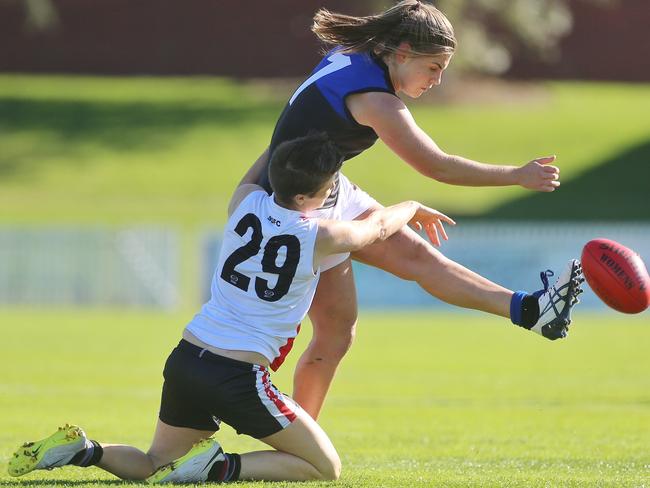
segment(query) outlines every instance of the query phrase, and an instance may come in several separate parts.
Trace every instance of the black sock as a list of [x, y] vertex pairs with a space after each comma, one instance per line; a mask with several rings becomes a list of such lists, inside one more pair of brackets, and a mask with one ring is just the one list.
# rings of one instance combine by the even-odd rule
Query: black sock
[[208, 481], [227, 482], [238, 481], [241, 468], [241, 455], [234, 453], [224, 453], [225, 459], [224, 461], [216, 462], [209, 471], [207, 479]]
[[527, 295], [522, 299], [521, 308], [521, 325], [528, 329], [532, 328], [538, 321], [540, 312], [538, 298], [533, 295]]
[[103, 448], [97, 441], [89, 440], [85, 448], [80, 451], [72, 458], [68, 464], [83, 467], [95, 466], [101, 459], [103, 455]]
[[241, 455], [234, 453], [227, 453], [226, 456], [230, 457], [230, 463], [227, 478], [223, 481], [238, 481], [239, 479], [241, 467]]

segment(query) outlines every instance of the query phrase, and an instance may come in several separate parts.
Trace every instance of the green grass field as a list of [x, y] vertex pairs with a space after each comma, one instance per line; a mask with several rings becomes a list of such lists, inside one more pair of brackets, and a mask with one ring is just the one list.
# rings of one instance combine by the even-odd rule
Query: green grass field
[[[646, 316], [576, 314], [569, 339], [551, 343], [498, 319], [486, 318], [477, 314], [394, 313], [362, 313], [356, 342], [342, 366], [320, 421], [342, 455], [343, 478], [330, 486], [355, 487], [466, 486], [576, 486], [647, 487], [650, 483], [650, 355], [650, 320]], [[4, 338], [0, 344], [0, 460], [0, 486], [114, 486], [116, 479], [96, 468], [72, 468], [32, 473], [20, 479], [9, 478], [5, 471], [7, 458], [21, 442], [45, 435], [68, 420], [82, 425], [92, 437], [107, 442], [126, 442], [146, 450], [157, 414], [162, 363], [191, 313], [164, 314], [103, 311], [36, 311], [0, 310]], [[292, 368], [310, 333], [306, 326], [287, 365], [275, 377], [276, 386], [290, 392]], [[258, 449], [259, 444], [224, 427], [218, 437], [228, 451]], [[243, 483], [237, 486], [264, 486], [260, 483]]]
[[[110, 224], [154, 222], [194, 227], [223, 223], [225, 205], [237, 181], [268, 144], [276, 120], [295, 83], [270, 86], [211, 78], [112, 78], [0, 75], [0, 222], [11, 224], [52, 222]], [[565, 218], [647, 220], [650, 216], [645, 185], [649, 179], [650, 85], [579, 83], [545, 83], [533, 87], [534, 96], [456, 105], [441, 105], [431, 98], [410, 105], [417, 121], [446, 151], [488, 162], [520, 164], [541, 155], [558, 154], [564, 187], [550, 195], [537, 195], [518, 188], [460, 188], [428, 181], [409, 168], [380, 143], [345, 166], [346, 174], [386, 205], [404, 199], [419, 199], [455, 216], [543, 218], [559, 208]], [[594, 194], [609, 196], [606, 210], [595, 212], [591, 204]]]

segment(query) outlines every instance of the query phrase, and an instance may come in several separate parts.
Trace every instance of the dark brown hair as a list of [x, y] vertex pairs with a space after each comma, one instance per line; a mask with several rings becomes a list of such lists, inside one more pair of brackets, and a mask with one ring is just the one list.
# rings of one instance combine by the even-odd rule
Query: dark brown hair
[[269, 181], [278, 201], [283, 204], [291, 204], [293, 197], [299, 194], [311, 196], [321, 190], [328, 180], [341, 168], [343, 161], [343, 156], [335, 144], [324, 132], [310, 132], [308, 135], [283, 142], [273, 152], [269, 167]]
[[380, 56], [392, 52], [398, 52], [398, 46], [403, 42], [410, 44], [413, 54], [420, 55], [428, 55], [454, 52], [457, 44], [452, 25], [443, 13], [430, 4], [416, 0], [403, 0], [384, 12], [376, 15], [357, 17], [331, 12], [325, 9], [318, 10], [314, 17], [312, 30], [321, 41], [328, 45], [340, 45], [344, 53], [371, 51]]

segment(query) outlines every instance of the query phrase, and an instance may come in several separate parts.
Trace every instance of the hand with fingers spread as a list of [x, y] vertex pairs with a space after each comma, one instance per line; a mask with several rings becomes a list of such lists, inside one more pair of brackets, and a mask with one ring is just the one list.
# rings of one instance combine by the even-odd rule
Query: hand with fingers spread
[[434, 209], [432, 209], [421, 204], [418, 204], [419, 206], [413, 217], [409, 222], [409, 225], [419, 231], [424, 229], [429, 239], [435, 246], [439, 247], [441, 243], [439, 235], [445, 240], [449, 240], [444, 228], [443, 223], [444, 222], [450, 225], [456, 225], [454, 220], [442, 213]]
[[559, 176], [560, 171], [558, 167], [551, 164], [555, 161], [556, 156], [548, 156], [533, 160], [518, 169], [518, 182], [520, 186], [528, 189], [546, 192], [552, 192], [560, 185]]

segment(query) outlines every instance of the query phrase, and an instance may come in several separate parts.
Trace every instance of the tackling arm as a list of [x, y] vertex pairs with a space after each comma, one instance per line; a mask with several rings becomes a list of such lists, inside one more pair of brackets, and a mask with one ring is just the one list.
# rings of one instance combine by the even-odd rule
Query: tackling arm
[[246, 173], [240, 182], [232, 196], [228, 208], [228, 216], [230, 216], [245, 197], [253, 191], [263, 190], [263, 188], [257, 184], [263, 171], [264, 171], [267, 166], [268, 160], [268, 146], [267, 148]]
[[249, 184], [256, 184], [259, 182], [263, 172], [267, 170], [269, 159], [269, 148], [267, 147], [263, 153], [259, 156], [255, 163], [251, 166], [238, 185]]
[[431, 240], [436, 245], [440, 245], [439, 232], [446, 241], [448, 237], [443, 226], [443, 222], [454, 225], [454, 221], [442, 213], [414, 201], [407, 201], [372, 212], [369, 216], [362, 220], [348, 221], [320, 220], [314, 255], [314, 267], [316, 268], [322, 259], [328, 255], [332, 254], [356, 251], [378, 240], [385, 240], [407, 224], [413, 225], [419, 230], [424, 229]]

